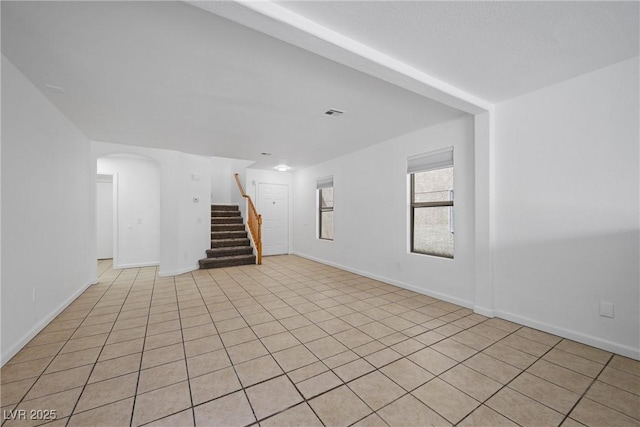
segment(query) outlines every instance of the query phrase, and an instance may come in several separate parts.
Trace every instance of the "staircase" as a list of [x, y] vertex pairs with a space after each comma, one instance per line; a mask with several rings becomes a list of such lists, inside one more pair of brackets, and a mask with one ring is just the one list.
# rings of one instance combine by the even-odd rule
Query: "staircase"
[[249, 240], [241, 214], [237, 205], [211, 205], [211, 249], [207, 250], [207, 258], [199, 260], [200, 269], [217, 268], [252, 264], [256, 264], [256, 257], [253, 253], [253, 249]]

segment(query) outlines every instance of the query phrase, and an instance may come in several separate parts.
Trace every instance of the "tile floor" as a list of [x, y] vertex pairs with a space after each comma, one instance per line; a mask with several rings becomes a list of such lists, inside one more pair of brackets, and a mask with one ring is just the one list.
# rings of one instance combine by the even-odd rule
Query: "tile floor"
[[[265, 257], [264, 265], [199, 271], [174, 277], [157, 277], [155, 268], [112, 270], [109, 261], [99, 262], [100, 278], [1, 369], [1, 393], [4, 427], [42, 424], [55, 409], [55, 426], [152, 426], [323, 426], [412, 426], [441, 425], [478, 426], [640, 426], [640, 362], [498, 319], [489, 319], [455, 305], [294, 256]], [[9, 419], [25, 409], [27, 420]]]

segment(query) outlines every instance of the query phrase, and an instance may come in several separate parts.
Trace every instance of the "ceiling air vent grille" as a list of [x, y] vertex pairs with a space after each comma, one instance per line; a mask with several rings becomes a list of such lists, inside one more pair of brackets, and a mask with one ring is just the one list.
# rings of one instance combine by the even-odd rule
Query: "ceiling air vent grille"
[[329, 116], [336, 117], [340, 116], [340, 115], [344, 114], [344, 112], [339, 110], [333, 109], [328, 109], [324, 114]]

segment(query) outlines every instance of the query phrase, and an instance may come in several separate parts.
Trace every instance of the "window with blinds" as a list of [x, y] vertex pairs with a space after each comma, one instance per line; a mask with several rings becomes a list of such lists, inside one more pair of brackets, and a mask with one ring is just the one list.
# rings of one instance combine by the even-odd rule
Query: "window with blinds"
[[453, 146], [448, 148], [432, 152], [410, 157], [407, 162], [407, 172], [410, 177], [410, 185], [411, 201], [410, 205], [411, 231], [410, 242], [411, 252], [449, 258], [454, 258], [454, 191]]

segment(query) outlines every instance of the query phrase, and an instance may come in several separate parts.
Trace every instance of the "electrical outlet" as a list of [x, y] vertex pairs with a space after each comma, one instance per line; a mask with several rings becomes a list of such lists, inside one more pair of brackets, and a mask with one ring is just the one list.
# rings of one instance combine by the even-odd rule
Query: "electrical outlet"
[[614, 318], [614, 303], [601, 301], [600, 304], [600, 316], [604, 317], [613, 318]]

